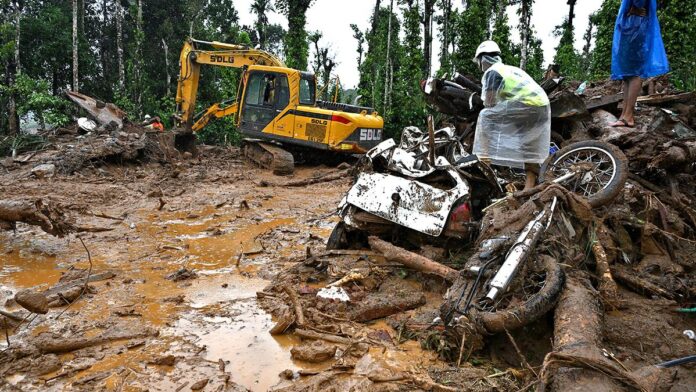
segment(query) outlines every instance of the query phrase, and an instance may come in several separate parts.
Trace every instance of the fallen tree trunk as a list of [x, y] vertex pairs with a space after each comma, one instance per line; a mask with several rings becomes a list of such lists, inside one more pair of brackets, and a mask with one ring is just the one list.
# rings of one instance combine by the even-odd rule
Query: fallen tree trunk
[[613, 370], [612, 364], [605, 360], [599, 348], [602, 340], [603, 330], [602, 310], [595, 291], [591, 287], [589, 281], [583, 274], [569, 274], [566, 279], [565, 286], [556, 308], [554, 322], [554, 350], [546, 356], [541, 374], [540, 392], [545, 390], [552, 377], [553, 382], [550, 389], [554, 391], [586, 391], [590, 390], [596, 392], [621, 390], [619, 383], [602, 372], [593, 371], [587, 368], [608, 366]]
[[413, 292], [411, 293], [402, 293], [398, 298], [380, 293], [374, 293], [370, 294], [355, 306], [349, 313], [347, 317], [351, 320], [359, 322], [365, 322], [385, 317], [421, 306], [426, 303], [426, 297], [420, 292]]
[[32, 344], [43, 354], [47, 354], [51, 353], [56, 354], [65, 353], [89, 347], [100, 345], [112, 341], [151, 337], [158, 336], [159, 332], [155, 329], [147, 327], [134, 330], [130, 330], [122, 331], [118, 330], [114, 332], [107, 331], [103, 334], [94, 337], [70, 339], [49, 337], [43, 339], [40, 335]]
[[14, 229], [17, 221], [41, 227], [42, 230], [55, 236], [61, 237], [71, 232], [77, 231], [75, 226], [68, 219], [60, 209], [49, 204], [40, 200], [0, 200], [0, 222], [4, 222], [8, 228]]
[[611, 239], [608, 230], [603, 223], [595, 228], [595, 239], [592, 243], [592, 251], [595, 257], [596, 265], [596, 274], [599, 280], [599, 290], [600, 294], [606, 303], [612, 304], [615, 308], [618, 303], [618, 289], [611, 273], [609, 263], [611, 259], [607, 254], [606, 250], [602, 243], [602, 239], [609, 240]]
[[398, 247], [380, 239], [378, 237], [370, 236], [368, 241], [371, 248], [376, 251], [382, 253], [387, 260], [397, 262], [415, 270], [422, 272], [434, 274], [444, 278], [449, 282], [453, 282], [459, 274], [456, 270], [433, 261], [425, 257]]
[[305, 322], [303, 310], [296, 292], [287, 285], [282, 285], [281, 288], [289, 297], [293, 306], [295, 314], [295, 321], [298, 326], [304, 326]]
[[329, 182], [337, 180], [348, 177], [351, 172], [347, 170], [343, 170], [336, 173], [329, 173], [325, 175], [319, 177], [315, 177], [307, 179], [287, 182], [281, 185], [288, 187], [298, 187], [320, 183], [325, 182]]
[[87, 283], [88, 283], [106, 280], [114, 278], [117, 275], [113, 272], [106, 272], [95, 274], [90, 275], [89, 278], [80, 278], [68, 281], [62, 284], [59, 284], [41, 293], [47, 296], [52, 296], [69, 290], [74, 287], [83, 287]]
[[644, 295], [648, 294], [660, 296], [664, 298], [671, 299], [675, 298], [674, 294], [647, 280], [639, 276], [633, 271], [625, 267], [619, 265], [615, 265], [610, 268], [616, 279], [634, 291]]
[[295, 331], [295, 334], [303, 338], [318, 340], [324, 340], [330, 342], [349, 345], [353, 343], [352, 339], [335, 335], [325, 333], [321, 333], [310, 330], [297, 328]]

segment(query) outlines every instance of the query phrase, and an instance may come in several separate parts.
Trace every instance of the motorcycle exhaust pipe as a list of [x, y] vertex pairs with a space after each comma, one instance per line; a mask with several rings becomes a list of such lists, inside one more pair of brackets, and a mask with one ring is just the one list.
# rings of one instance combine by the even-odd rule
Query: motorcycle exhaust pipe
[[542, 210], [537, 217], [527, 224], [515, 243], [511, 248], [503, 264], [494, 277], [490, 284], [490, 289], [486, 296], [487, 299], [494, 303], [500, 293], [504, 293], [514, 277], [521, 264], [529, 254], [544, 231], [545, 227], [542, 221], [546, 214], [546, 210]]

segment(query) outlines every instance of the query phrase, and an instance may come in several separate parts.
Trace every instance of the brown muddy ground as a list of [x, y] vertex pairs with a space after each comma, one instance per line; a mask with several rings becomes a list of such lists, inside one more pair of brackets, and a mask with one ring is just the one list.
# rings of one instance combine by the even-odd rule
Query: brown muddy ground
[[[271, 316], [257, 306], [256, 292], [262, 290], [272, 276], [305, 253], [307, 247], [321, 249], [335, 222], [332, 215], [350, 180], [287, 189], [271, 185], [289, 180], [243, 163], [234, 151], [225, 151], [175, 165], [107, 165], [84, 170], [73, 176], [59, 176], [44, 180], [33, 179], [25, 169], [3, 174], [1, 195], [48, 199], [68, 208], [81, 224], [113, 229], [103, 233], [81, 235], [92, 256], [93, 272], [115, 271], [116, 278], [91, 284], [96, 290], [74, 303], [58, 320], [54, 319], [64, 309], [59, 307], [23, 326], [9, 336], [11, 346], [50, 332], [64, 340], [95, 336], [115, 329], [149, 325], [159, 331], [159, 337], [116, 342], [94, 347], [26, 363], [1, 375], [0, 390], [143, 390], [158, 391], [189, 390], [197, 381], [210, 380], [204, 390], [216, 390], [226, 385], [229, 390], [265, 391], [280, 381], [279, 374], [286, 369], [320, 370], [329, 366], [290, 360], [290, 348], [301, 340], [291, 335], [270, 336], [269, 331], [273, 324]], [[17, 232], [0, 232], [0, 300], [5, 304], [19, 289], [53, 286], [67, 270], [89, 268], [86, 252], [76, 238], [54, 238], [36, 227], [20, 225]], [[421, 351], [416, 342], [408, 342], [395, 353], [385, 353], [408, 365], [434, 362], [435, 355]], [[299, 168], [292, 179], [302, 179], [336, 169], [324, 167]], [[164, 277], [184, 268], [195, 271], [197, 278], [175, 282]], [[160, 211], [160, 199], [167, 203]]]
[[[243, 162], [235, 150], [210, 149], [199, 159], [183, 160], [176, 164], [109, 164], [84, 168], [75, 174], [40, 180], [29, 176], [29, 167], [0, 174], [0, 198], [39, 198], [50, 200], [65, 209], [82, 225], [112, 229], [106, 232], [81, 235], [91, 255], [94, 274], [113, 270], [115, 278], [89, 284], [95, 289], [68, 307], [58, 307], [9, 332], [11, 348], [52, 336], [61, 342], [153, 328], [159, 335], [117, 340], [61, 354], [5, 361], [0, 374], [0, 390], [34, 391], [93, 390], [118, 391], [185, 391], [202, 386], [205, 391], [234, 390], [263, 391], [290, 385], [280, 374], [285, 370], [319, 375], [296, 379], [295, 389], [325, 390], [318, 378], [325, 377], [335, 390], [376, 390], [370, 381], [341, 376], [332, 360], [316, 363], [292, 360], [290, 350], [302, 340], [293, 334], [272, 335], [268, 332], [278, 321], [258, 305], [256, 293], [267, 287], [273, 278], [298, 266], [308, 251], [321, 251], [336, 219], [333, 213], [351, 181], [347, 179], [292, 188], [275, 185], [337, 170], [329, 167], [300, 167], [292, 178], [281, 178]], [[524, 368], [505, 335], [492, 337], [484, 351], [465, 356], [461, 370], [438, 358], [438, 333], [425, 333], [408, 340], [391, 326], [412, 318], [426, 324], [431, 321], [445, 287], [420, 275], [393, 269], [388, 280], [402, 279], [404, 286], [425, 291], [426, 305], [393, 318], [366, 324], [391, 344], [371, 347], [354, 366], [353, 374], [377, 374], [388, 382], [390, 370], [426, 375], [441, 385], [478, 390], [519, 390], [533, 387], [534, 376]], [[696, 343], [682, 336], [683, 329], [696, 329], [695, 318], [674, 313], [674, 303], [624, 291], [627, 308], [606, 313], [606, 349], [631, 368], [696, 353]], [[20, 309], [11, 299], [17, 291], [26, 288], [44, 289], [53, 286], [71, 269], [88, 270], [88, 256], [77, 237], [55, 238], [35, 227], [19, 224], [17, 232], [0, 232], [0, 302], [9, 310]], [[538, 370], [551, 345], [553, 322], [551, 315], [512, 334], [532, 367]], [[692, 367], [679, 370], [673, 391], [692, 391], [696, 379]], [[382, 390], [413, 390], [413, 383], [400, 383], [384, 382]], [[183, 269], [196, 272], [194, 277], [177, 281], [166, 278]], [[426, 385], [422, 390], [438, 390]], [[436, 350], [424, 351], [422, 345]]]

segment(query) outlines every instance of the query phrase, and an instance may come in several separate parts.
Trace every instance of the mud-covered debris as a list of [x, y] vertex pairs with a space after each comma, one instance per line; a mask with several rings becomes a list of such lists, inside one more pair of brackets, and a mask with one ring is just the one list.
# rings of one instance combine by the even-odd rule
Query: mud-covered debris
[[36, 337], [31, 343], [39, 352], [47, 354], [52, 353], [56, 354], [69, 352], [106, 343], [112, 341], [134, 339], [158, 336], [160, 332], [154, 328], [135, 325], [117, 325], [93, 337], [71, 337], [57, 336], [47, 333], [42, 334]]
[[31, 171], [31, 174], [40, 179], [46, 178], [50, 178], [54, 176], [56, 171], [56, 168], [54, 164], [43, 164], [35, 166]]
[[185, 302], [185, 296], [183, 295], [176, 295], [178, 296], [173, 296], [164, 298], [162, 301], [163, 302], [168, 303], [181, 304]]
[[320, 340], [316, 340], [310, 343], [305, 343], [295, 346], [291, 350], [292, 359], [315, 363], [323, 362], [325, 361], [334, 358], [338, 346], [326, 343]]
[[72, 91], [66, 93], [69, 99], [89, 113], [102, 127], [109, 127], [112, 129], [122, 129], [124, 120], [127, 116], [126, 113], [113, 104], [100, 101], [86, 95]]
[[33, 313], [41, 314], [45, 314], [48, 312], [49, 304], [48, 300], [44, 294], [39, 293], [29, 290], [24, 290], [17, 293], [14, 298], [19, 305]]
[[149, 363], [154, 365], [165, 366], [173, 366], [176, 364], [177, 358], [173, 355], [168, 355], [164, 356], [161, 356], [147, 363]]
[[[78, 228], [61, 207], [55, 205], [49, 201], [45, 201], [41, 199], [35, 200], [0, 200], [0, 228], [14, 229], [17, 222], [22, 222], [27, 224], [39, 226], [47, 233], [60, 237], [72, 232], [78, 231]], [[2, 225], [3, 222], [10, 225], [7, 227]]]
[[186, 280], [194, 279], [197, 278], [197, 274], [193, 271], [186, 268], [182, 268], [173, 273], [169, 274], [165, 277], [165, 279], [174, 281], [175, 282]]
[[378, 291], [367, 293], [363, 299], [359, 301], [354, 301], [350, 306], [348, 311], [347, 318], [354, 321], [363, 322], [377, 319], [389, 316], [393, 314], [416, 308], [425, 304], [426, 300], [423, 291], [410, 285], [404, 284], [403, 280], [397, 277], [390, 277], [381, 285]]
[[350, 301], [350, 297], [346, 291], [346, 290], [341, 287], [331, 286], [333, 287], [326, 287], [319, 290], [316, 294], [318, 298], [341, 301], [342, 302], [346, 302]]
[[201, 390], [205, 388], [209, 382], [209, 379], [205, 379], [198, 381], [191, 385], [191, 390], [193, 391], [197, 391]]

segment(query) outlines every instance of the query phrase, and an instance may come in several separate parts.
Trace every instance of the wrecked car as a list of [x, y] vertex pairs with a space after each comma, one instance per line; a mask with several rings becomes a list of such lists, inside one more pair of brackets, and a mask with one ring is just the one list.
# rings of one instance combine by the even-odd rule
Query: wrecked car
[[[489, 165], [466, 151], [466, 147], [460, 140], [454, 128], [444, 128], [434, 132], [432, 149], [429, 135], [414, 127], [404, 129], [399, 145], [393, 139], [385, 140], [366, 154], [356, 181], [339, 205], [340, 221], [331, 234], [327, 246], [336, 249], [359, 245], [368, 234], [381, 236], [393, 241], [447, 245], [448, 241], [455, 240], [458, 247], [466, 245], [466, 240], [477, 234], [478, 223], [487, 207], [505, 195], [503, 187], [514, 182], [514, 178], [504, 178]], [[617, 148], [602, 142], [588, 141], [572, 144], [553, 153], [541, 167], [539, 179], [541, 183], [547, 180], [560, 185], [587, 198], [590, 205], [599, 206], [608, 203], [620, 192], [627, 177], [626, 159]]]

